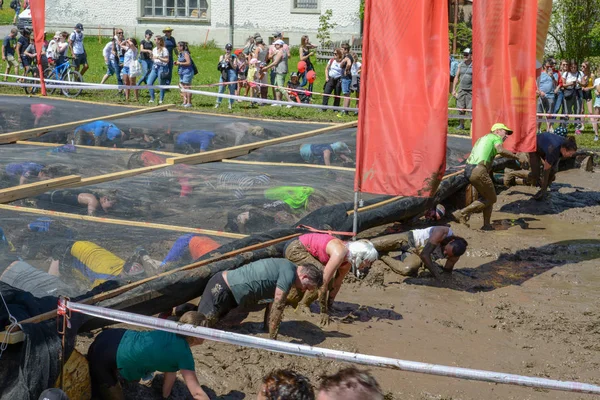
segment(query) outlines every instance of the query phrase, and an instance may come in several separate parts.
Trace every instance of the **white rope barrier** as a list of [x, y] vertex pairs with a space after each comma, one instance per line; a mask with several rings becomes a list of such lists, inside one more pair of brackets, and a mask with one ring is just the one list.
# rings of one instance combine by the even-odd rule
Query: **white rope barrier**
[[531, 377], [488, 371], [454, 367], [375, 356], [361, 354], [271, 340], [185, 324], [181, 324], [173, 321], [140, 315], [127, 312], [66, 301], [66, 307], [72, 311], [118, 322], [190, 336], [236, 345], [293, 355], [347, 362], [413, 372], [471, 380], [506, 384], [581, 393], [600, 394], [600, 386], [578, 382], [560, 381], [542, 378]]

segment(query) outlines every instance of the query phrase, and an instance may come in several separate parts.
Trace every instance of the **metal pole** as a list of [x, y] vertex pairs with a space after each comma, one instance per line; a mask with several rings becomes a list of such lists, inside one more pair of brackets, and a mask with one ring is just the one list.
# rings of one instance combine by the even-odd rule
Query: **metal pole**
[[453, 35], [453, 41], [452, 54], [456, 54], [456, 48], [457, 42], [456, 37], [457, 33], [458, 13], [458, 0], [454, 0], [454, 14]]
[[233, 45], [235, 45], [234, 42], [234, 0], [230, 0], [229, 2], [230, 10], [230, 16], [229, 20], [230, 26], [230, 38], [229, 42]]
[[[355, 242], [358, 229], [358, 205], [359, 191], [355, 191], [354, 194], [354, 203], [353, 224], [353, 233], [352, 240]], [[358, 267], [353, 263], [352, 268], [352, 272], [356, 277], [357, 269]]]

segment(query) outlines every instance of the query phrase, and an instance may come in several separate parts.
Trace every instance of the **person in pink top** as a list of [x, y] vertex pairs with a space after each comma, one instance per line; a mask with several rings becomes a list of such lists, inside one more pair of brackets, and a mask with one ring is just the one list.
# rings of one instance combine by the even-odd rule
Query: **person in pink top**
[[354, 264], [359, 270], [370, 266], [378, 257], [378, 252], [370, 241], [366, 240], [350, 241], [343, 241], [329, 234], [311, 233], [302, 235], [296, 239], [290, 241], [286, 246], [284, 252], [286, 258], [296, 264], [311, 263], [323, 269], [323, 286], [317, 291], [307, 292], [302, 299], [292, 295], [288, 297], [288, 302], [294, 304], [307, 307], [318, 297], [321, 310], [321, 325], [329, 324], [329, 316], [328, 311], [339, 291], [345, 277]]

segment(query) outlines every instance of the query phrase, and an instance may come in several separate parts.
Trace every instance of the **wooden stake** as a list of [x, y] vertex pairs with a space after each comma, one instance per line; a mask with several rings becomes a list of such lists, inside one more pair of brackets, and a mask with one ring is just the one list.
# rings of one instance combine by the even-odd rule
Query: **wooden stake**
[[248, 161], [227, 159], [223, 159], [222, 162], [226, 163], [252, 165], [279, 166], [277, 167], [292, 167], [325, 169], [351, 172], [355, 172], [355, 169], [353, 168], [334, 166], [319, 165], [311, 164], [289, 163], [266, 162], [254, 161]]
[[166, 159], [167, 163], [172, 164], [184, 163], [187, 164], [194, 164], [217, 161], [226, 158], [234, 157], [246, 154], [252, 150], [268, 146], [292, 141], [319, 135], [325, 133], [357, 126], [357, 121], [317, 129], [297, 134], [290, 135], [278, 138], [261, 141], [217, 150], [208, 151], [196, 154]]
[[11, 143], [21, 140], [36, 137], [53, 130], [60, 129], [65, 129], [74, 127], [92, 122], [104, 120], [112, 120], [145, 114], [155, 112], [164, 111], [173, 106], [172, 104], [168, 105], [164, 105], [136, 110], [100, 117], [66, 123], [45, 127], [36, 128], [3, 134], [0, 134], [0, 144]]
[[77, 175], [70, 175], [57, 178], [40, 181], [32, 183], [12, 187], [0, 190], [0, 203], [5, 203], [37, 195], [45, 192], [49, 190], [61, 187], [65, 187], [73, 183], [81, 181], [81, 176]]

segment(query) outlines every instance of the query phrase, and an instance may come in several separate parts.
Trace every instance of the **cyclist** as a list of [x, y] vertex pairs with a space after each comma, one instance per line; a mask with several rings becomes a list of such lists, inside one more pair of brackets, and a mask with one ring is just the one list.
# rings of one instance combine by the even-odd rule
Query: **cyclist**
[[30, 44], [30, 40], [31, 30], [26, 28], [22, 30], [22, 34], [19, 38], [17, 42], [16, 49], [16, 53], [18, 58], [18, 62], [22, 64], [24, 71], [23, 75], [25, 76], [29, 70], [30, 66], [30, 59], [24, 55], [25, 51]]

